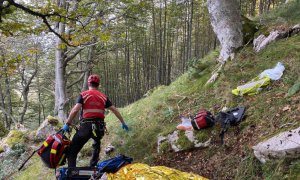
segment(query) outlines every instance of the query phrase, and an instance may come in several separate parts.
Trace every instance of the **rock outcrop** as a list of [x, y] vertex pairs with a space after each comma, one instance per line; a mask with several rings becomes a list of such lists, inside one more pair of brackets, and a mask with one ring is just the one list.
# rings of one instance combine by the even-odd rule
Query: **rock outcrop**
[[58, 126], [59, 120], [49, 115], [40, 126], [37, 131], [36, 134], [36, 138], [39, 139], [44, 139], [50, 135], [56, 133], [58, 129], [57, 124]]
[[[166, 148], [165, 145], [166, 145], [171, 148], [172, 151], [177, 152], [184, 150], [186, 150], [190, 148], [194, 148], [207, 147], [210, 145], [211, 139], [212, 138], [208, 138], [204, 140], [203, 141], [196, 138], [194, 133], [196, 133], [193, 131], [179, 131], [177, 130], [165, 136], [159, 135], [157, 141], [157, 152], [160, 153], [161, 153], [166, 150], [164, 149]], [[179, 132], [183, 132], [183, 136], [182, 133]]]
[[258, 158], [260, 162], [264, 163], [268, 160], [274, 159], [285, 158], [295, 158], [300, 157], [300, 126], [299, 128], [281, 133], [267, 140], [260, 143], [253, 147], [254, 151], [254, 155]]
[[267, 36], [263, 35], [259, 35], [256, 39], [255, 38], [253, 44], [254, 46], [254, 50], [257, 52], [261, 51], [263, 49], [269, 44], [274, 41], [280, 39], [292, 36], [300, 32], [300, 24], [298, 24], [286, 31], [277, 31], [277, 30], [270, 32], [271, 33]]

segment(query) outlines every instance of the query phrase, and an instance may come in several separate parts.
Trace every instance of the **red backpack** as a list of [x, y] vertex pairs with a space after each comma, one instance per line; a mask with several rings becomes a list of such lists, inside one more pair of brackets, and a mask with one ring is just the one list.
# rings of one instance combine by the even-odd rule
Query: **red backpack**
[[215, 124], [215, 120], [212, 114], [208, 111], [204, 110], [200, 110], [194, 117], [191, 121], [191, 123], [194, 129], [197, 130], [203, 129], [206, 128], [211, 127]]
[[45, 165], [50, 168], [57, 168], [57, 167], [65, 164], [66, 156], [67, 151], [70, 144], [70, 140], [60, 131], [58, 133], [51, 135], [44, 141], [42, 145], [38, 150], [38, 154], [41, 158]]

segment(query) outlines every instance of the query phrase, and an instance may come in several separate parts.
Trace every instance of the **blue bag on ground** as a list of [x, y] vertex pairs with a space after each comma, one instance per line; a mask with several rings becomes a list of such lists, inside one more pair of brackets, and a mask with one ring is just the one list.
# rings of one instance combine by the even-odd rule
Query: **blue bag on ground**
[[118, 171], [119, 169], [125, 165], [130, 164], [133, 160], [132, 158], [124, 156], [125, 155], [119, 155], [115, 157], [98, 163], [96, 167], [83, 167], [63, 168], [59, 168], [57, 172], [56, 177], [58, 180], [70, 180], [68, 179], [77, 180], [82, 180], [97, 179], [101, 177], [105, 172], [109, 173], [113, 173]]
[[98, 168], [100, 172], [105, 172], [112, 173], [116, 172], [123, 166], [127, 164], [130, 164], [133, 160], [132, 158], [124, 156], [125, 155], [119, 155], [115, 157], [101, 162], [97, 164], [97, 168]]

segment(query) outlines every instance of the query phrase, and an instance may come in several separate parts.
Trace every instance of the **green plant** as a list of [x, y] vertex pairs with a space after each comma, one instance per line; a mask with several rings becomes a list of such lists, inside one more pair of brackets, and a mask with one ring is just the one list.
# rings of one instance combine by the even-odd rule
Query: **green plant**
[[11, 152], [8, 154], [14, 156], [19, 156], [26, 151], [26, 147], [25, 144], [17, 143], [18, 144], [14, 144], [11, 148]]
[[170, 151], [171, 150], [171, 146], [169, 142], [167, 141], [165, 141], [161, 143], [160, 146], [160, 153], [164, 154]]
[[208, 140], [209, 140], [211, 131], [211, 129], [202, 129], [199, 131], [194, 131], [194, 135], [196, 140], [198, 140], [198, 142], [204, 142]]
[[2, 122], [1, 120], [0, 122], [0, 138], [6, 136], [9, 131], [5, 128], [3, 123]]
[[190, 149], [190, 148], [194, 147], [194, 144], [185, 136], [185, 132], [183, 131], [179, 131], [178, 135], [178, 139], [176, 143], [177, 146], [180, 146], [178, 147], [184, 150]]

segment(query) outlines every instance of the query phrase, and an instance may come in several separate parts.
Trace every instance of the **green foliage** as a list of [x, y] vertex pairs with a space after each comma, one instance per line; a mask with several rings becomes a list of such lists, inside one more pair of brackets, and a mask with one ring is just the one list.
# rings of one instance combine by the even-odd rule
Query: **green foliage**
[[251, 21], [251, 20], [244, 16], [242, 16], [242, 28], [243, 38], [244, 44], [246, 44], [252, 41], [253, 41], [255, 33], [257, 32], [259, 28], [258, 27], [258, 23], [257, 25], [255, 21]]
[[292, 96], [296, 94], [299, 90], [300, 88], [300, 82], [298, 81], [296, 81], [294, 85], [288, 90], [288, 96]]
[[4, 126], [4, 125], [0, 120], [0, 138], [5, 137], [3, 136], [7, 135], [8, 131]]
[[189, 140], [185, 135], [185, 131], [179, 131], [178, 138], [179, 136], [179, 138], [176, 143], [177, 146], [182, 149], [186, 150], [191, 148], [195, 145], [190, 141]]
[[160, 152], [163, 154], [170, 152], [171, 148], [171, 146], [169, 142], [167, 141], [165, 141], [161, 143], [160, 146]]
[[44, 165], [40, 159], [39, 156], [33, 156], [29, 162], [27, 163], [28, 165], [28, 167], [23, 169], [24, 170], [15, 173], [12, 177], [12, 179], [16, 180], [35, 179], [49, 179], [49, 180], [53, 179], [53, 180], [55, 179], [53, 171], [53, 169], [50, 169], [44, 166]]
[[217, 50], [210, 52], [208, 55], [201, 59], [191, 59], [188, 63], [189, 70], [188, 71], [189, 77], [194, 78], [198, 78], [203, 76], [211, 72], [211, 66], [213, 66], [218, 61], [216, 61], [219, 54], [219, 50]]
[[293, 161], [285, 159], [286, 160], [281, 160], [268, 162], [262, 166], [264, 179], [270, 180], [277, 179], [287, 180], [290, 179], [299, 179], [300, 177], [300, 160]]
[[205, 141], [209, 140], [211, 132], [212, 129], [210, 128], [206, 129], [202, 129], [199, 131], [194, 131], [194, 135], [196, 140], [198, 140], [198, 142], [207, 142]]
[[11, 130], [9, 134], [10, 136], [6, 138], [7, 139], [3, 142], [9, 145], [10, 147], [14, 147], [13, 146], [24, 141], [23, 139], [24, 133], [20, 131], [15, 130]]
[[286, 4], [282, 4], [282, 5], [274, 9], [270, 12], [263, 14], [263, 16], [257, 17], [257, 21], [264, 25], [269, 26], [269, 28], [275, 27], [278, 26], [289, 26], [294, 25], [300, 21], [300, 10], [299, 12], [300, 6], [300, 1], [298, 0], [291, 0], [290, 2]]
[[[251, 155], [250, 155], [246, 157], [245, 157], [243, 161], [239, 163], [239, 168], [237, 169], [237, 173], [235, 179], [238, 180], [244, 180], [257, 179], [254, 177], [257, 177], [260, 173], [261, 175], [261, 163], [257, 160], [255, 156]], [[253, 154], [252, 153], [249, 149], [248, 152], [249, 154]]]
[[0, 161], [0, 179], [6, 179], [6, 177], [15, 172], [17, 172], [18, 168], [24, 161], [28, 156], [28, 154], [26, 151], [27, 149], [25, 145], [23, 144], [14, 144], [8, 154], [4, 159], [3, 161]]
[[26, 147], [25, 144], [17, 143], [18, 144], [14, 144], [11, 148], [12, 151], [9, 153], [13, 156], [19, 156], [25, 152], [26, 151]]

